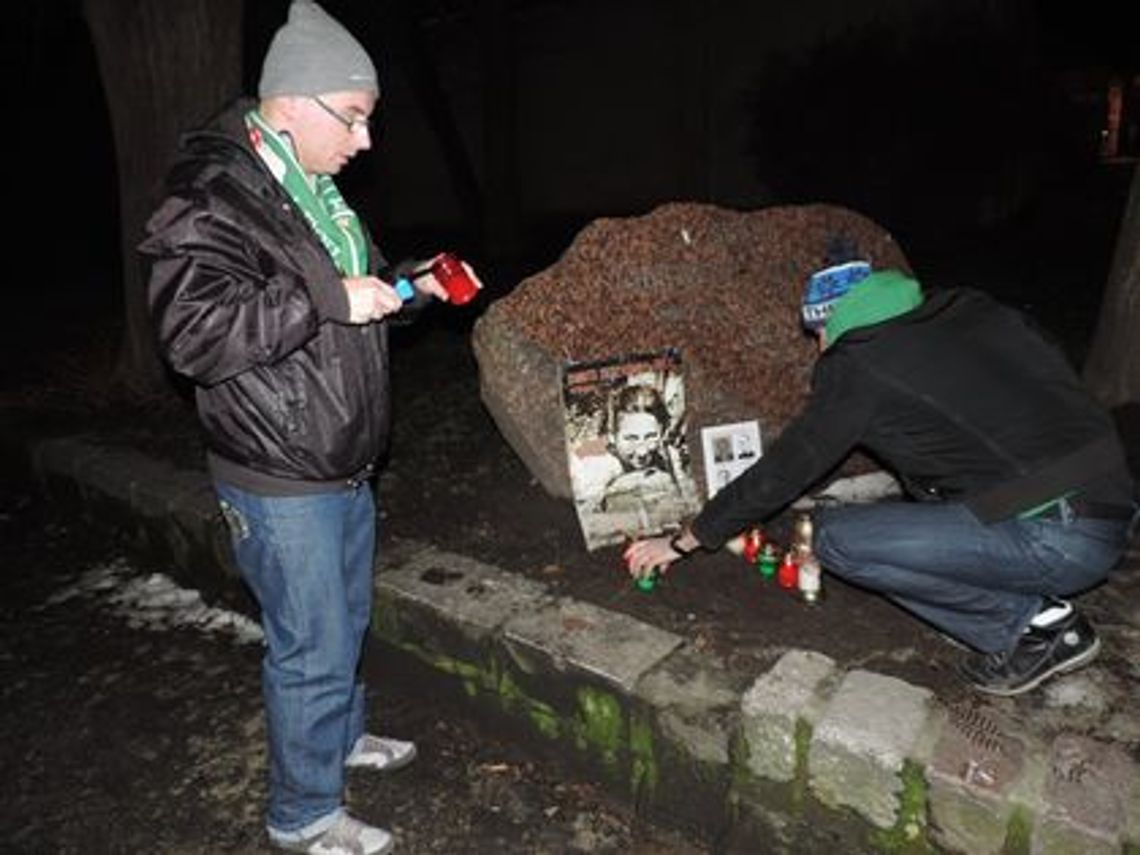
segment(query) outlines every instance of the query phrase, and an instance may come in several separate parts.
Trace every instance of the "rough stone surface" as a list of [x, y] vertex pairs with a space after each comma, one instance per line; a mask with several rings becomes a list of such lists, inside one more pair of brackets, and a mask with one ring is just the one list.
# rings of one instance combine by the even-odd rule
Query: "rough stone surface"
[[1090, 837], [1077, 828], [1046, 818], [1036, 827], [1031, 848], [1032, 855], [1119, 855], [1122, 851], [1120, 844]]
[[891, 827], [896, 819], [901, 788], [900, 774], [904, 761], [911, 756], [924, 731], [930, 716], [931, 692], [892, 677], [855, 669], [848, 673], [836, 691], [818, 724], [809, 754], [809, 782], [814, 793], [828, 806], [851, 806], [875, 825], [884, 828]]
[[799, 327], [799, 306], [806, 276], [823, 264], [830, 237], [850, 237], [876, 265], [910, 269], [904, 254], [887, 232], [853, 211], [825, 205], [789, 206], [741, 213], [709, 205], [667, 204], [642, 217], [598, 220], [583, 230], [556, 265], [526, 280], [488, 309], [476, 324], [473, 340], [484, 401], [506, 439], [550, 494], [571, 497], [561, 413], [560, 370], [566, 360], [590, 360], [675, 346], [682, 351], [687, 391], [689, 436], [697, 476], [704, 482], [698, 429], [708, 424], [759, 418], [764, 442], [769, 444], [804, 404], [813, 358], [813, 345]]
[[444, 614], [450, 622], [465, 629], [473, 638], [482, 639], [496, 630], [515, 614], [532, 611], [548, 602], [551, 598], [545, 587], [537, 582], [461, 555], [430, 548], [418, 553], [399, 569], [384, 572], [377, 579], [377, 588], [398, 592], [404, 600]]
[[576, 669], [593, 675], [631, 695], [641, 676], [676, 649], [684, 639], [625, 615], [582, 602], [562, 598], [552, 605], [512, 617], [503, 628], [504, 641], [515, 660], [528, 673], [538, 660], [559, 671]]
[[[55, 500], [66, 503], [80, 502], [81, 513], [105, 515], [135, 528], [153, 556], [192, 574], [202, 574], [209, 588], [234, 581], [238, 575], [211, 483], [204, 471], [186, 471], [155, 461], [146, 455], [118, 448], [108, 449], [81, 436], [49, 439], [36, 443], [30, 454], [34, 475], [43, 490]], [[245, 595], [231, 595], [236, 600]]]
[[148, 472], [144, 462], [137, 461], [131, 465], [135, 476], [132, 480], [130, 495], [131, 508], [137, 513], [145, 517], [161, 518], [168, 514], [170, 504], [191, 493], [201, 493], [212, 489], [207, 475], [199, 470], [192, 471], [176, 469], [169, 466], [162, 466], [158, 472]]
[[375, 594], [372, 628], [374, 635], [458, 682], [470, 696], [484, 691], [493, 695], [499, 689], [494, 647], [500, 628], [515, 614], [540, 608], [552, 599], [543, 584], [481, 562], [416, 542], [404, 542], [382, 555], [374, 585]]
[[1073, 675], [1067, 679], [1055, 681], [1044, 688], [1045, 703], [1049, 706], [1063, 709], [1082, 708], [1095, 715], [1103, 715], [1110, 707], [1109, 697], [1104, 688], [1097, 683], [1096, 672]]
[[562, 403], [560, 363], [547, 352], [507, 324], [481, 320], [477, 324], [472, 343], [480, 364], [480, 396], [503, 436], [530, 472], [550, 494], [568, 498], [572, 497], [566, 453], [565, 430]]
[[1140, 794], [1140, 775], [1134, 762], [1117, 747], [1075, 734], [1064, 734], [1055, 739], [1050, 751], [1045, 793], [1047, 807], [1035, 833], [1035, 850], [1042, 853], [1081, 852], [1086, 854], [1119, 851], [1127, 829], [1128, 811]]
[[975, 853], [998, 853], [1002, 850], [1013, 806], [1008, 797], [1019, 780], [1025, 764], [1026, 748], [1024, 741], [1016, 735], [1016, 725], [997, 712], [967, 700], [949, 708], [946, 725], [941, 732], [926, 772], [930, 813], [938, 842], [952, 851]]
[[796, 724], [801, 719], [814, 727], [823, 706], [823, 686], [836, 674], [836, 663], [827, 656], [806, 650], [792, 650], [782, 656], [772, 669], [757, 679], [742, 698], [742, 732], [748, 751], [748, 767], [755, 775], [778, 781], [792, 781], [796, 770]]
[[95, 446], [92, 454], [88, 456], [77, 475], [85, 484], [98, 485], [93, 488], [102, 495], [126, 506], [130, 503], [132, 487], [136, 477], [132, 464], [139, 460], [139, 456], [130, 452]]
[[748, 680], [747, 675], [728, 672], [716, 658], [687, 646], [675, 652], [644, 676], [637, 686], [636, 694], [657, 711], [662, 732], [686, 754], [702, 762], [724, 765], [729, 762], [729, 745], [742, 691]]
[[223, 524], [216, 494], [208, 480], [202, 479], [195, 488], [187, 484], [187, 489], [170, 498], [168, 505], [169, 512], [179, 522], [196, 531], [201, 538], [208, 539], [207, 529], [213, 527], [223, 528]]

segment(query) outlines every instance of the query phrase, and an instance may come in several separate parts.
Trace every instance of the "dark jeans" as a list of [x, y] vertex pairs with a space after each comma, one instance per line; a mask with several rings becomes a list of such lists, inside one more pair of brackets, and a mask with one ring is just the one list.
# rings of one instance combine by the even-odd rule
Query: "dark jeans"
[[1009, 650], [1042, 604], [1043, 595], [1067, 596], [1100, 584], [1127, 547], [1129, 528], [1128, 520], [1079, 519], [1064, 503], [1059, 513], [1036, 519], [1010, 519], [986, 526], [961, 504], [893, 502], [822, 509], [816, 516], [815, 549], [824, 568], [850, 582], [881, 593], [949, 635], [985, 653]]
[[267, 646], [262, 672], [270, 753], [270, 775], [268, 825], [273, 838], [293, 842], [318, 833], [335, 821], [341, 810], [345, 780], [344, 760], [364, 728], [365, 695], [357, 673], [363, 641], [370, 617], [375, 536], [375, 506], [369, 486], [313, 495], [282, 497], [259, 496], [220, 482], [214, 487], [230, 525], [236, 559], [242, 576], [259, 600]]

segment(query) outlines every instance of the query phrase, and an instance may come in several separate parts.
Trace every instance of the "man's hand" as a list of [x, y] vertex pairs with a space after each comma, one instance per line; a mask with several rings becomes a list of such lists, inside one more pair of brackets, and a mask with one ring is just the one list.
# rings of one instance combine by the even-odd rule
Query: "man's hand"
[[690, 552], [700, 547], [700, 543], [692, 533], [686, 530], [675, 538], [677, 544], [683, 552], [677, 549], [672, 545], [674, 538], [667, 536], [648, 538], [636, 541], [629, 546], [623, 554], [630, 574], [636, 578], [641, 578], [651, 573], [654, 569], [663, 574], [673, 562], [684, 557]]
[[446, 302], [448, 298], [447, 292], [437, 280], [434, 275], [430, 275], [429, 270], [438, 255], [427, 261], [416, 261], [411, 266], [415, 273], [408, 274], [413, 285], [420, 292], [429, 294], [438, 299]]
[[350, 304], [350, 313], [349, 322], [355, 324], [363, 324], [378, 320], [388, 315], [398, 312], [403, 306], [403, 302], [393, 287], [374, 276], [347, 277], [343, 280]]
[[[425, 271], [425, 275], [416, 277], [414, 283], [419, 290], [429, 293], [441, 300], [449, 302], [450, 298], [446, 289], [443, 284], [430, 269], [443, 253], [439, 253], [429, 261], [423, 264], [418, 264], [417, 267]], [[459, 260], [464, 270], [478, 290], [482, 290], [484, 285], [467, 262]]]

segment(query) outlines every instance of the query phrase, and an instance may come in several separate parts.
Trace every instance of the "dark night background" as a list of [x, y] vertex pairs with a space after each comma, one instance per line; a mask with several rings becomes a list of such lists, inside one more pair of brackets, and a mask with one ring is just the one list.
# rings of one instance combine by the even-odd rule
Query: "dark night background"
[[[1080, 351], [1091, 330], [1140, 138], [1136, 54], [1115, 3], [961, 2], [792, 3], [523, 0], [500, 3], [505, 30], [489, 34], [477, 0], [385, 4], [331, 0], [324, 6], [358, 34], [376, 58], [382, 77], [381, 135], [342, 177], [345, 189], [391, 257], [454, 246], [481, 265], [495, 295], [556, 259], [582, 225], [599, 216], [636, 215], [666, 201], [691, 200], [744, 208], [809, 201], [835, 202], [860, 210], [893, 232], [925, 281], [965, 277], [1039, 313]], [[16, 22], [8, 32], [10, 169], [18, 202], [9, 261], [32, 273], [11, 281], [29, 312], [7, 312], [8, 343], [35, 348], [39, 321], [74, 314], [113, 333], [120, 312], [117, 192], [111, 133], [94, 54], [78, 1], [15, 10]], [[288, 0], [246, 0], [246, 91], [253, 91], [267, 40], [283, 19]], [[485, 211], [497, 192], [510, 194], [508, 227], [489, 243], [464, 191], [462, 168]], [[1123, 82], [1126, 111], [1116, 158], [1100, 157], [1110, 79]], [[515, 84], [514, 99], [505, 109], [481, 86], [495, 60]], [[438, 115], [449, 117], [465, 162], [456, 164], [440, 145]], [[515, 134], [488, 143], [486, 116], [514, 116]], [[491, 157], [509, 158], [507, 186], [484, 178]], [[424, 110], [424, 74], [437, 98], [436, 126]], [[483, 151], [510, 138], [509, 152]]]

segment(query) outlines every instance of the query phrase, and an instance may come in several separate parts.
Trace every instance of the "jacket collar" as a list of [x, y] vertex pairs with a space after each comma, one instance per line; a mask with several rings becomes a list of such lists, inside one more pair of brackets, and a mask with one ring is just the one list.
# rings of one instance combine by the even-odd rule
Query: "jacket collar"
[[965, 305], [977, 299], [981, 293], [969, 288], [953, 288], [929, 292], [921, 305], [912, 310], [877, 323], [850, 329], [824, 353], [840, 349], [846, 344], [870, 341], [886, 330], [903, 326], [921, 324], [951, 313], [955, 313]]

